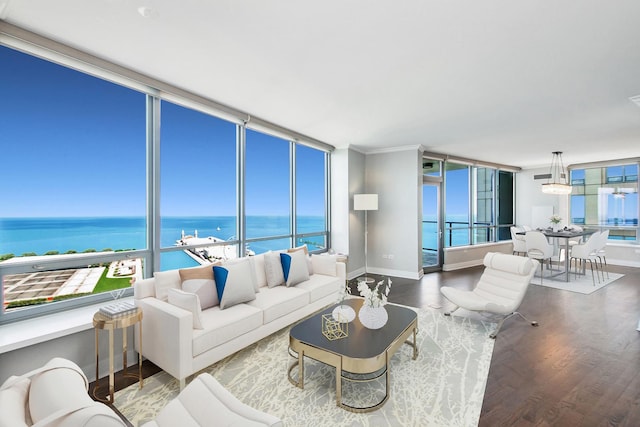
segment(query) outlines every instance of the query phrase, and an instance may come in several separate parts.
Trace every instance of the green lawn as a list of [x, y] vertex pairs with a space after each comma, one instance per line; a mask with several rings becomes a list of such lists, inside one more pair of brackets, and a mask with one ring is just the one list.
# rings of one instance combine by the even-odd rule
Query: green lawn
[[97, 283], [92, 293], [95, 294], [123, 288], [127, 288], [131, 286], [130, 282], [131, 278], [130, 277], [116, 278], [107, 278], [108, 266], [104, 271]]

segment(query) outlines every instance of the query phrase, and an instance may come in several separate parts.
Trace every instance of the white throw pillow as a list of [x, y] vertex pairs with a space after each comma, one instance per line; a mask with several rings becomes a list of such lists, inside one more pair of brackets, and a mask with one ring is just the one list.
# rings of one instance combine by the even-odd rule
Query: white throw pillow
[[245, 257], [233, 259], [228, 260], [223, 263], [222, 266], [231, 265], [241, 263], [249, 263], [250, 267], [250, 272], [252, 275], [252, 281], [254, 285], [254, 290], [256, 293], [259, 291], [259, 287], [256, 270], [254, 257], [253, 256], [249, 257]]
[[314, 274], [315, 274], [313, 266], [313, 261], [312, 263], [311, 255], [307, 255], [306, 258], [308, 270], [310, 276]]
[[274, 252], [270, 251], [265, 254], [265, 272], [267, 280], [267, 284], [269, 288], [277, 286], [282, 285], [286, 282], [285, 281], [279, 252]]
[[187, 279], [182, 284], [182, 290], [191, 293], [198, 295], [200, 304], [202, 310], [215, 306], [219, 304], [219, 300], [214, 279]]
[[253, 257], [256, 274], [257, 284], [259, 288], [262, 287], [267, 286], [267, 279], [265, 269], [265, 258], [264, 254], [260, 254]]
[[[18, 380], [12, 385], [4, 390], [0, 390], [0, 426], [22, 427], [26, 427], [31, 424], [30, 416], [27, 422], [28, 408], [28, 396], [30, 381], [27, 377]], [[15, 377], [10, 377], [6, 380], [13, 382]]]
[[179, 307], [192, 313], [193, 321], [193, 329], [203, 329], [201, 315], [201, 305], [197, 294], [191, 293], [178, 289], [168, 289], [168, 300], [169, 304]]
[[307, 265], [306, 256], [303, 251], [294, 251], [296, 252], [282, 253], [280, 255], [285, 282], [287, 287], [293, 286], [309, 279], [309, 271]]
[[168, 289], [180, 289], [181, 281], [180, 275], [178, 270], [170, 270], [166, 271], [154, 272], [154, 283], [156, 298], [167, 302], [167, 293]]
[[225, 309], [234, 305], [256, 299], [255, 282], [255, 273], [252, 262], [245, 258], [245, 262], [239, 262], [223, 266], [214, 266], [214, 276], [219, 297], [220, 297], [220, 309]]
[[337, 258], [333, 255], [319, 255], [313, 254], [311, 257], [313, 268], [315, 273], [330, 276], [336, 276], [336, 264]]

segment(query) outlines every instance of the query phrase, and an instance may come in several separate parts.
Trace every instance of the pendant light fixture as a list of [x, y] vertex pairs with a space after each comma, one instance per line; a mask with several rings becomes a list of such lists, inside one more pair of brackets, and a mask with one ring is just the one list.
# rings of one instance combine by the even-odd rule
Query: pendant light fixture
[[562, 159], [562, 152], [556, 150], [553, 155], [549, 173], [550, 177], [548, 182], [542, 185], [542, 192], [547, 194], [560, 195], [567, 195], [572, 193], [572, 188], [569, 182], [568, 174], [564, 167]]

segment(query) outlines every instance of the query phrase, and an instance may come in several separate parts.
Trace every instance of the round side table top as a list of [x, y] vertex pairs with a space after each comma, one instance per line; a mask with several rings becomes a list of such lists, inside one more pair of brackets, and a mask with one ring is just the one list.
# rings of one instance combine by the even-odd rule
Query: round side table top
[[121, 329], [135, 324], [141, 321], [143, 316], [142, 310], [138, 307], [136, 312], [121, 316], [112, 318], [104, 314], [99, 311], [94, 314], [93, 323], [94, 328], [101, 329]]

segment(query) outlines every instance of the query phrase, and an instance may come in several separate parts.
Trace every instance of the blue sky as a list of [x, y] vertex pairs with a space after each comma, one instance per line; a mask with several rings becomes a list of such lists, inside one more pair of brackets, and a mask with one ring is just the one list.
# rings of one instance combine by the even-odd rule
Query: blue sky
[[[0, 144], [3, 160], [0, 170], [1, 194], [0, 217], [81, 216], [141, 216], [145, 214], [146, 145], [145, 140], [145, 95], [137, 92], [4, 47], [0, 45]], [[161, 135], [161, 215], [236, 215], [236, 180], [235, 125], [164, 101], [161, 109], [163, 116]], [[288, 142], [256, 132], [247, 131], [247, 213], [255, 215], [287, 215], [289, 201]], [[322, 215], [324, 211], [322, 153], [304, 147], [299, 149], [298, 168], [305, 173], [298, 173], [298, 214], [303, 215]]]

